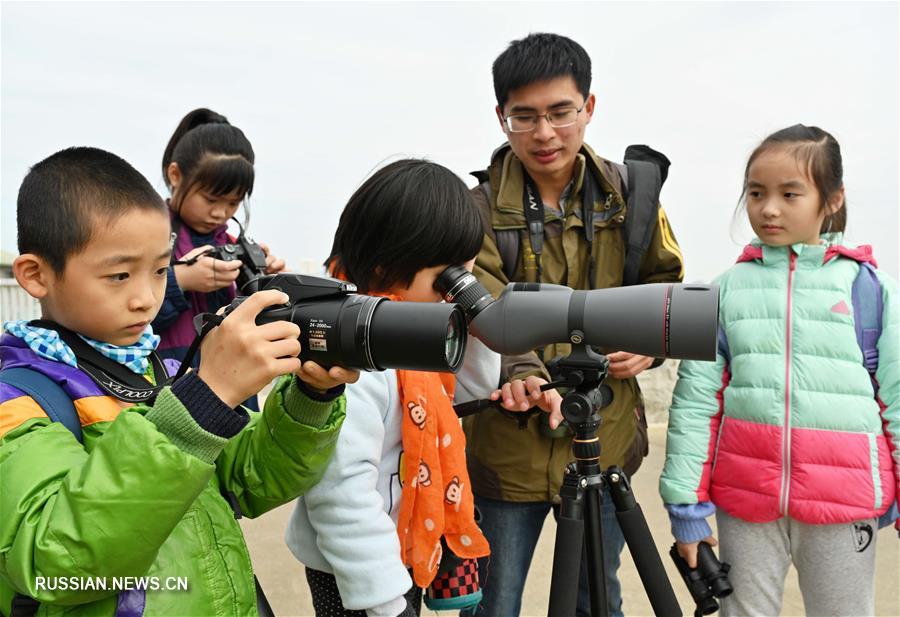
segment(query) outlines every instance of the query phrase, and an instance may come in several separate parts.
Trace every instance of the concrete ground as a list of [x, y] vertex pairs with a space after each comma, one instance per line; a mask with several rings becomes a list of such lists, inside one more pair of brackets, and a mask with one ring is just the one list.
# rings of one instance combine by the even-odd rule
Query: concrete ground
[[[302, 566], [295, 560], [284, 544], [284, 531], [292, 506], [288, 504], [257, 520], [242, 520], [256, 572], [278, 617], [314, 615]], [[667, 517], [657, 492], [657, 481], [661, 471], [665, 449], [665, 425], [657, 424], [650, 427], [650, 454], [635, 477], [633, 483], [634, 492], [643, 510], [683, 612], [688, 615], [693, 613], [694, 605], [668, 554], [672, 542]], [[894, 530], [889, 527], [879, 533], [877, 543], [877, 563], [876, 614], [900, 616], [900, 543]], [[526, 584], [522, 614], [531, 617], [546, 615], [549, 592], [555, 529], [553, 518], [549, 516], [536, 550]], [[652, 611], [629, 553], [624, 551], [620, 577], [622, 582], [625, 615], [651, 615]], [[783, 615], [804, 615], [796, 574], [792, 567], [786, 585]], [[423, 614], [432, 613], [423, 606]]]

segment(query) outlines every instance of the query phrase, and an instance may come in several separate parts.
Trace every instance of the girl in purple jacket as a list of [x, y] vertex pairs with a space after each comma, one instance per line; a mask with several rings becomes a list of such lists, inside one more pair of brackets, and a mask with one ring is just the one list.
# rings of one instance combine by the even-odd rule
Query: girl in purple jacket
[[[254, 180], [254, 151], [244, 133], [221, 115], [208, 109], [200, 108], [188, 113], [181, 121], [167, 144], [162, 161], [162, 173], [170, 192], [169, 205], [174, 239], [173, 264], [169, 268], [164, 302], [152, 326], [161, 339], [158, 351], [162, 357], [182, 360], [195, 335], [193, 319], [198, 313], [214, 312], [231, 302], [235, 295], [235, 282], [241, 264], [240, 260], [224, 261], [207, 255], [215, 246], [233, 243], [235, 239], [227, 233], [227, 223], [252, 193]], [[284, 270], [284, 261], [271, 255], [265, 245], [260, 244], [266, 254], [267, 274]], [[255, 400], [249, 401], [251, 408], [256, 409]]]

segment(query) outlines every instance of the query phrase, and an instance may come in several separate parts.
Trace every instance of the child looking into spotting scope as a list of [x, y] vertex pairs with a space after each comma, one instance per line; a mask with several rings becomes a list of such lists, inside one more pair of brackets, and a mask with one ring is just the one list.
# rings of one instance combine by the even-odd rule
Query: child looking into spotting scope
[[[60, 151], [32, 167], [20, 186], [17, 209], [19, 255], [12, 266], [17, 282], [41, 304], [42, 320], [6, 322], [0, 344], [0, 470], [3, 497], [0, 504], [0, 612], [7, 616], [40, 615], [256, 616], [258, 598], [250, 559], [235, 515], [257, 516], [299, 496], [319, 480], [334, 450], [345, 407], [341, 384], [355, 380], [358, 373], [337, 367], [312, 375], [300, 365], [299, 326], [283, 321], [256, 326], [255, 316], [267, 307], [286, 301], [286, 294], [272, 290], [251, 296], [204, 338], [200, 367], [171, 382], [178, 363], [155, 354], [159, 339], [149, 325], [163, 302], [170, 257], [170, 221], [166, 205], [147, 180], [124, 160], [100, 149], [79, 147]], [[247, 412], [239, 404], [281, 374], [261, 413]], [[157, 587], [120, 586], [123, 577], [146, 577], [163, 583]], [[170, 589], [165, 580], [187, 580], [188, 588]]]
[[[500, 358], [471, 335], [459, 375], [402, 370], [363, 373], [358, 383], [347, 389], [348, 415], [333, 458], [321, 483], [298, 501], [287, 531], [286, 542], [298, 560], [304, 563], [316, 614], [378, 617], [419, 614], [422, 588], [429, 588], [426, 604], [434, 609], [458, 609], [479, 601], [475, 558], [489, 554], [488, 544], [477, 525], [465, 454], [466, 442], [452, 403], [483, 398], [499, 399]], [[471, 270], [484, 236], [481, 218], [464, 183], [447, 168], [426, 160], [398, 160], [378, 170], [351, 196], [341, 216], [327, 265], [331, 273], [356, 285], [361, 293], [415, 302], [441, 302], [442, 296], [435, 288], [436, 279], [448, 266], [464, 264]], [[516, 383], [520, 395], [506, 409], [521, 411], [535, 404], [553, 413], [555, 425], [561, 418], [556, 391], [540, 392], [540, 382]], [[463, 570], [453, 584], [442, 586], [443, 577]]]
[[[206, 108], [199, 108], [188, 113], [180, 122], [165, 148], [162, 163], [163, 176], [170, 193], [168, 203], [174, 236], [173, 263], [168, 270], [165, 300], [152, 325], [161, 338], [160, 356], [181, 361], [194, 337], [193, 319], [197, 314], [217, 311], [220, 307], [228, 305], [235, 296], [235, 282], [242, 264], [239, 259], [225, 260], [208, 255], [216, 247], [234, 243], [235, 239], [228, 234], [227, 225], [242, 203], [247, 213], [247, 201], [253, 191], [255, 154], [250, 143], [242, 131], [228, 122], [227, 118]], [[272, 274], [284, 270], [284, 261], [270, 254], [265, 244], [259, 245], [265, 253], [265, 273]], [[256, 410], [256, 400], [253, 396], [246, 404]]]
[[874, 615], [875, 545], [878, 521], [895, 503], [900, 475], [900, 325], [896, 282], [877, 269], [870, 246], [848, 247], [841, 242], [847, 215], [840, 146], [833, 136], [816, 126], [795, 125], [771, 134], [752, 152], [745, 170], [742, 198], [756, 238], [745, 248], [737, 263], [715, 280], [720, 286], [720, 329], [717, 362], [682, 362], [670, 412], [666, 460], [659, 487], [670, 516], [679, 554], [694, 568], [699, 540], [716, 544], [705, 518], [715, 511], [723, 561], [731, 564], [732, 595], [722, 599], [723, 615], [778, 615], [781, 610], [785, 575], [791, 562], [796, 567], [806, 610], [810, 614]]

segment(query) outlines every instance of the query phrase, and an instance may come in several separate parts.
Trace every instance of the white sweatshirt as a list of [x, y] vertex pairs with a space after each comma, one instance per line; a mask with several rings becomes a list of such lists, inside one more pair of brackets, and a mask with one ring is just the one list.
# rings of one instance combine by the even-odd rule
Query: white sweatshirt
[[[333, 574], [344, 605], [347, 609], [363, 610], [394, 602], [410, 589], [412, 582], [400, 557], [400, 547], [396, 527], [401, 491], [399, 478], [402, 447], [401, 429], [403, 414], [395, 369], [381, 372], [364, 372], [357, 383], [348, 385], [346, 389], [347, 414], [339, 435], [335, 453], [321, 481], [298, 500], [286, 533], [287, 545], [298, 560], [310, 568]], [[498, 387], [500, 375], [500, 356], [470, 335], [463, 366], [457, 375], [455, 403], [486, 397]]]

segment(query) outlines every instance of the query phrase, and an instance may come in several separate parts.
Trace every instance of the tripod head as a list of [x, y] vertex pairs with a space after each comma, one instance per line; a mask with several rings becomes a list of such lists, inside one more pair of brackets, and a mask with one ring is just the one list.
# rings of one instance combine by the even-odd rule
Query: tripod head
[[554, 381], [541, 387], [545, 389], [563, 387], [572, 388], [564, 395], [561, 407], [562, 413], [574, 434], [572, 446], [575, 458], [580, 461], [588, 461], [595, 465], [599, 465], [600, 447], [597, 431], [601, 423], [600, 410], [612, 403], [612, 390], [604, 382], [608, 374], [608, 359], [586, 343], [581, 342], [572, 346], [571, 355], [555, 358], [548, 363], [548, 368]]

